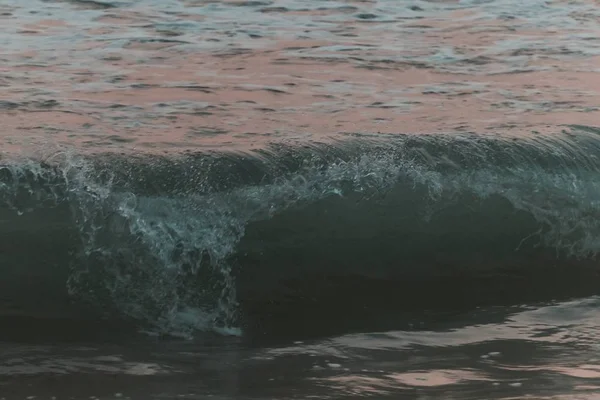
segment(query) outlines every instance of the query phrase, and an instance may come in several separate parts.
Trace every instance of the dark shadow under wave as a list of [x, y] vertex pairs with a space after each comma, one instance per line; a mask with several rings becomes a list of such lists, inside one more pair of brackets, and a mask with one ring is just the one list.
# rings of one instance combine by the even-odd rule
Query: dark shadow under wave
[[547, 228], [525, 212], [516, 210], [504, 199], [494, 198], [482, 202], [474, 208], [466, 199], [459, 205], [445, 209], [426, 221], [417, 214], [410, 216], [384, 212], [382, 204], [365, 203], [349, 212], [338, 204], [316, 209], [316, 205], [249, 226], [236, 254], [236, 284], [246, 331], [269, 339], [280, 336], [301, 338], [313, 334], [387, 330], [407, 328], [428, 313], [458, 312], [485, 306], [530, 304], [600, 294], [600, 271], [596, 255], [576, 256], [539, 241]]

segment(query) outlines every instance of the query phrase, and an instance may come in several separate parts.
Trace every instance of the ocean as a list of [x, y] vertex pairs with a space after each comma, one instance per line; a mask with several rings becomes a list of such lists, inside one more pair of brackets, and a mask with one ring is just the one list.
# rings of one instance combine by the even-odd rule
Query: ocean
[[600, 66], [600, 6], [594, 0], [296, 0], [0, 0], [0, 399], [142, 400], [201, 399], [600, 399]]

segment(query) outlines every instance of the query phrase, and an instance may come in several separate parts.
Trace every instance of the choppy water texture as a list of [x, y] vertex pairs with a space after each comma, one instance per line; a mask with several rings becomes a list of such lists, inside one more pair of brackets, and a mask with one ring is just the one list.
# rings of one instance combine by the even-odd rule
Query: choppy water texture
[[174, 151], [213, 147], [226, 148], [251, 148], [273, 140], [324, 140], [353, 133], [397, 133], [468, 132], [523, 135], [532, 131], [553, 132], [563, 124], [595, 125], [598, 102], [598, 10], [596, 2], [542, 1], [202, 1], [4, 1], [1, 8], [2, 83], [3, 136], [7, 144], [24, 136], [39, 136], [93, 151]]
[[397, 399], [600, 399], [600, 335], [598, 253], [600, 249], [599, 9], [597, 1], [461, 1], [349, 0], [345, 1], [75, 0], [0, 0], [0, 399], [206, 399], [392, 398]]

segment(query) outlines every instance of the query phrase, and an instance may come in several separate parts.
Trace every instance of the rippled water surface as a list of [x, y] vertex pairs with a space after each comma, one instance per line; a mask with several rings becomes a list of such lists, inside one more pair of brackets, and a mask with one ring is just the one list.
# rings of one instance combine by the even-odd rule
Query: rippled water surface
[[[259, 300], [241, 311], [250, 311], [252, 323], [230, 336], [205, 331], [175, 339], [140, 332], [139, 326], [45, 314], [45, 305], [70, 304], [72, 298], [58, 290], [68, 284], [52, 277], [68, 269], [57, 254], [77, 254], [76, 241], [54, 234], [67, 225], [61, 213], [41, 212], [17, 223], [4, 215], [18, 209], [19, 216], [36, 208], [28, 204], [60, 191], [36, 189], [56, 177], [37, 172], [47, 165], [1, 171], [0, 399], [600, 399], [600, 281], [595, 269], [599, 239], [595, 223], [599, 214], [598, 157], [574, 139], [583, 130], [592, 143], [600, 125], [600, 3], [596, 0], [0, 0], [0, 147], [5, 158], [59, 147], [78, 154], [179, 155], [206, 151], [240, 151], [248, 153], [276, 144], [315, 149], [347, 138], [393, 139], [402, 135], [442, 135], [476, 143], [481, 136], [536, 143], [537, 137], [556, 137], [557, 147], [544, 148], [563, 171], [506, 167], [494, 176], [491, 166], [478, 172], [455, 173], [461, 166], [441, 153], [422, 156], [444, 171], [417, 169], [412, 160], [380, 156], [349, 162], [347, 157], [329, 167], [222, 193], [199, 178], [215, 171], [201, 164], [192, 173], [144, 175], [126, 195], [111, 186], [73, 184], [72, 172], [84, 164], [71, 164], [64, 177], [65, 198], [77, 190], [84, 255], [115, 268], [90, 276], [108, 280], [107, 294], [96, 294], [92, 278], [82, 278], [76, 294], [104, 300], [115, 308], [126, 303], [125, 317], [186, 314], [177, 308], [208, 294], [196, 294], [182, 272], [204, 267], [206, 257], [216, 263], [235, 256], [244, 272], [222, 267], [223, 290], [210, 304], [237, 305], [233, 295], [237, 279], [257, 292], [253, 284], [267, 264], [281, 275], [307, 265], [318, 271], [325, 264], [353, 265], [375, 275], [379, 262], [404, 264], [399, 256], [425, 253], [437, 269], [451, 264], [459, 278], [478, 263], [493, 269], [510, 259], [474, 245], [459, 263], [449, 255], [466, 225], [474, 227], [469, 240], [484, 237], [496, 222], [490, 248], [520, 228], [513, 250], [539, 231], [527, 231], [532, 221], [550, 226], [556, 248], [577, 253], [569, 262], [586, 261], [585, 274], [549, 273], [570, 264], [535, 253], [535, 260], [549, 270], [506, 278], [506, 283], [479, 288], [477, 279], [453, 287], [457, 279], [419, 286], [404, 282], [396, 304], [378, 290], [354, 291], [352, 286], [342, 295], [316, 279], [314, 293], [305, 290], [294, 298], [309, 303], [321, 295], [338, 304], [335, 309], [286, 305], [285, 298]], [[457, 202], [467, 204], [442, 232], [405, 226], [411, 214], [396, 221], [390, 203], [361, 220], [359, 200], [277, 218], [269, 226], [265, 220], [299, 204], [344, 197], [344, 182], [353, 182], [352, 190], [384, 192], [391, 175], [403, 176], [391, 163], [400, 160], [413, 185], [426, 184], [432, 199], [468, 194]], [[485, 216], [466, 201], [500, 196], [515, 208], [501, 218], [476, 225]], [[511, 150], [483, 146], [465, 156], [498, 161]], [[319, 250], [314, 243], [344, 239], [348, 252], [336, 258], [335, 250]], [[19, 315], [14, 299], [26, 293], [37, 315]], [[7, 192], [27, 171], [38, 178], [23, 191]], [[20, 266], [26, 262], [50, 266], [42, 272]], [[440, 239], [442, 244], [419, 250], [423, 241]], [[393, 227], [402, 227], [401, 242], [394, 239]], [[491, 273], [491, 281], [504, 282], [502, 272]], [[427, 211], [432, 219], [450, 205]], [[523, 217], [523, 227], [502, 222]], [[311, 255], [295, 241], [313, 245]], [[386, 307], [369, 305], [375, 297]], [[402, 208], [421, 202], [407, 199]], [[345, 226], [349, 214], [357, 219]]]
[[92, 150], [176, 151], [181, 149], [251, 147], [270, 141], [327, 140], [347, 134], [461, 132], [512, 134], [553, 131], [563, 124], [593, 125], [597, 120], [599, 80], [598, 4], [593, 1], [297, 1], [200, 1], [185, 0], [61, 1], [2, 1], [0, 8], [2, 138], [10, 144], [25, 136], [46, 138]]
[[[192, 342], [167, 342], [148, 339], [118, 339], [119, 334], [104, 332], [109, 342], [71, 340], [68, 334], [43, 345], [14, 341], [2, 344], [2, 365], [0, 369], [0, 389], [4, 398], [113, 399], [121, 398], [142, 399], [302, 399], [306, 398], [325, 399], [384, 398], [405, 399], [596, 399], [600, 390], [600, 358], [597, 297], [586, 300], [524, 307], [478, 309], [467, 313], [448, 315], [438, 314], [400, 322], [405, 316], [386, 314], [386, 320], [395, 319], [401, 330], [344, 334], [306, 340], [285, 339], [276, 344], [254, 343], [238, 339], [205, 337]], [[303, 332], [296, 332], [297, 337], [305, 336]]]

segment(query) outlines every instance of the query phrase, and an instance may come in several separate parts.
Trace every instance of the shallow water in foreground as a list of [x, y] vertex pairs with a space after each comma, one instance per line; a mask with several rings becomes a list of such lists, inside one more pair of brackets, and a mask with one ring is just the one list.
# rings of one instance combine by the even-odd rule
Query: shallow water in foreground
[[0, 0], [0, 399], [404, 399], [600, 399], [600, 280], [596, 257], [600, 249], [600, 80], [599, 9], [595, 1], [431, 0], [249, 1], [175, 0]]
[[[415, 318], [389, 313], [377, 317], [395, 322], [404, 329], [342, 334], [304, 339], [304, 332], [296, 331], [294, 337], [279, 337], [276, 341], [270, 340], [201, 335], [193, 341], [161, 340], [124, 334], [98, 327], [93, 339], [77, 333], [82, 327], [63, 325], [70, 332], [63, 332], [51, 343], [40, 343], [40, 338], [5, 341], [0, 344], [3, 358], [0, 374], [0, 388], [5, 399], [94, 399], [177, 399], [298, 399], [303, 398], [326, 399], [380, 398], [399, 399], [508, 399], [523, 398], [546, 399], [596, 399], [600, 388], [600, 330], [598, 325], [600, 298], [590, 298], [546, 305], [485, 308], [464, 312], [422, 314]], [[321, 321], [306, 320], [307, 331], [315, 330], [310, 325]]]

